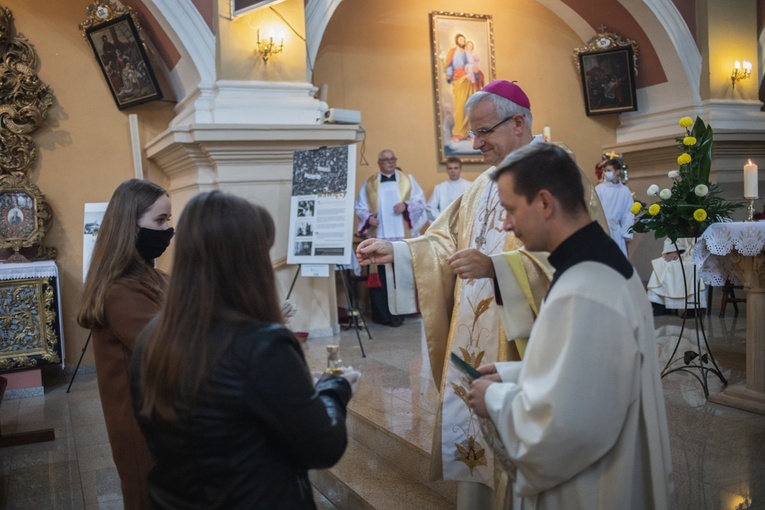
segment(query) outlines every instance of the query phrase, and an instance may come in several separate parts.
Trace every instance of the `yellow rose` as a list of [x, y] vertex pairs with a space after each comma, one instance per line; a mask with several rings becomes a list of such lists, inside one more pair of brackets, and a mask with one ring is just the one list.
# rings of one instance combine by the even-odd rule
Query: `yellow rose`
[[705, 210], [703, 209], [696, 209], [693, 214], [694, 219], [698, 222], [702, 222], [707, 219], [707, 214]]
[[633, 206], [631, 208], [631, 212], [633, 215], [637, 215], [641, 210], [642, 208], [642, 204], [639, 202], [634, 202]]
[[690, 127], [693, 123], [693, 122], [692, 118], [688, 117], [684, 117], [680, 119], [679, 123], [681, 127], [686, 128]]
[[691, 136], [688, 136], [683, 139], [683, 144], [686, 146], [693, 146], [697, 143], [697, 139], [696, 138]]
[[682, 165], [690, 163], [692, 158], [691, 158], [690, 154], [686, 153], [684, 153], [679, 156], [677, 160], [678, 164]]
[[660, 205], [656, 203], [654, 203], [649, 207], [648, 211], [651, 216], [656, 216], [660, 211]]

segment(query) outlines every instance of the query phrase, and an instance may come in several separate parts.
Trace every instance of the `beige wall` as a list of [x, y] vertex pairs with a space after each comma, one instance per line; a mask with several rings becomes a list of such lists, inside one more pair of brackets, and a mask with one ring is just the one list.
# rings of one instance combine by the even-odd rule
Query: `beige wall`
[[[291, 31], [273, 10], [260, 8], [241, 15], [232, 21], [228, 17], [230, 13], [230, 0], [218, 0], [219, 14], [216, 18], [216, 32], [219, 36], [217, 51], [219, 66], [219, 80], [254, 80], [306, 82], [306, 54], [305, 43]], [[299, 32], [304, 35], [305, 13], [303, 0], [286, 0], [276, 6], [276, 11], [290, 21], [293, 26], [300, 27]], [[277, 45], [283, 33], [284, 39], [284, 51], [273, 59], [278, 59], [278, 65], [266, 62], [256, 53], [258, 29], [262, 40], [268, 39], [269, 33], [273, 33]]]
[[[77, 27], [84, 19], [88, 1], [8, 0], [2, 3], [14, 14], [16, 30], [27, 37], [36, 50], [41, 66], [39, 73], [41, 80], [50, 87], [55, 99], [54, 104], [49, 110], [47, 123], [33, 135], [39, 149], [38, 162], [30, 177], [46, 196], [54, 214], [52, 226], [44, 244], [57, 248], [67, 367], [76, 364], [88, 333], [76, 324], [82, 284], [82, 244], [83, 204], [87, 202], [107, 202], [118, 184], [134, 175], [128, 117], [131, 112], [138, 115], [141, 139], [144, 143], [166, 127], [172, 116], [172, 103], [156, 102], [122, 111], [117, 109], [89, 45]], [[144, 161], [144, 171], [151, 180], [164, 184], [162, 174]], [[83, 360], [84, 365], [93, 364], [91, 347]]]
[[[376, 155], [382, 148], [391, 148], [397, 153], [399, 166], [414, 174], [428, 197], [434, 185], [446, 178], [444, 166], [438, 162], [429, 18], [431, 11], [465, 11], [465, 2], [392, 0], [387, 2], [371, 2], [364, 0], [343, 0], [329, 24], [317, 56], [313, 81], [314, 85], [329, 84], [328, 101], [330, 107], [360, 110], [366, 131], [365, 156], [369, 166], [358, 166], [357, 187], [377, 170]], [[572, 62], [572, 50], [584, 44], [557, 16], [534, 0], [517, 0], [510, 5], [506, 0], [479, 0], [470, 2], [469, 13], [493, 15], [497, 79], [516, 80], [529, 96], [534, 117], [533, 132], [541, 135], [543, 126], [550, 125], [553, 139], [562, 141], [572, 148], [585, 171], [594, 178], [593, 167], [600, 158], [601, 148], [615, 145], [614, 133], [618, 120], [615, 114], [589, 118], [585, 115], [580, 77]], [[473, 180], [486, 166], [482, 164], [465, 165], [464, 177]]]

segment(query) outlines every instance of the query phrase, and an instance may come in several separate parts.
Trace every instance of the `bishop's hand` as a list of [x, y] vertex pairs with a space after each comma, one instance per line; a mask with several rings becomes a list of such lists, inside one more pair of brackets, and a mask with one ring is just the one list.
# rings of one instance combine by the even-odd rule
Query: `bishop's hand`
[[490, 257], [475, 249], [471, 248], [459, 251], [447, 258], [446, 261], [454, 272], [456, 274], [463, 279], [493, 278], [495, 274], [493, 264]]
[[393, 246], [391, 242], [380, 239], [373, 238], [362, 241], [356, 249], [356, 257], [360, 266], [372, 264], [385, 264], [393, 262]]

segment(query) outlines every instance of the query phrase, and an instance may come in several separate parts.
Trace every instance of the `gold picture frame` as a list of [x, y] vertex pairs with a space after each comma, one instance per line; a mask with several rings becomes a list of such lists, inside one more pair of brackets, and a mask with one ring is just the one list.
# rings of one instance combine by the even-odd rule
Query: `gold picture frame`
[[443, 164], [449, 156], [457, 156], [466, 163], [483, 161], [480, 151], [473, 150], [464, 113], [464, 103], [469, 96], [495, 79], [495, 64], [493, 30], [493, 17], [489, 15], [436, 11], [430, 13], [431, 35], [431, 43], [433, 55], [433, 75], [439, 159]]
[[0, 175], [0, 250], [13, 250], [14, 254], [7, 260], [27, 260], [18, 253], [25, 248], [37, 247], [40, 257], [42, 254], [42, 243], [52, 217], [49, 205], [44, 201], [44, 196], [36, 185], [30, 183], [22, 172]]

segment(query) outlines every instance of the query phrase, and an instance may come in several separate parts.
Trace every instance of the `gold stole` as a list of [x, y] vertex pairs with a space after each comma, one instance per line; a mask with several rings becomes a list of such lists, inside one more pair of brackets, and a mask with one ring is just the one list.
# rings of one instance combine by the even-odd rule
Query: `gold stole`
[[[504, 252], [503, 255], [514, 275], [533, 313], [534, 320], [538, 316], [540, 305], [550, 285], [550, 276], [539, 261], [529, 253], [521, 250], [516, 250], [509, 252]], [[518, 351], [519, 359], [523, 358], [529, 338], [514, 338], [515, 344]], [[506, 302], [504, 306], [514, 306]]]
[[[376, 214], [378, 211], [378, 197], [380, 182], [381, 181], [377, 173], [366, 180], [366, 190], [368, 207], [371, 214]], [[400, 171], [396, 170], [395, 172], [400, 201], [405, 202], [410, 199], [411, 191], [411, 180], [407, 175]], [[370, 226], [367, 231], [367, 237], [376, 237], [376, 227]], [[406, 235], [408, 238], [410, 235], [408, 226], [401, 216], [404, 223]]]

